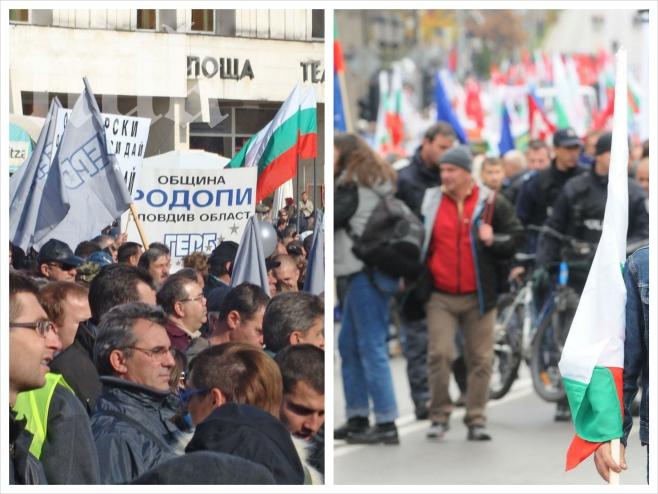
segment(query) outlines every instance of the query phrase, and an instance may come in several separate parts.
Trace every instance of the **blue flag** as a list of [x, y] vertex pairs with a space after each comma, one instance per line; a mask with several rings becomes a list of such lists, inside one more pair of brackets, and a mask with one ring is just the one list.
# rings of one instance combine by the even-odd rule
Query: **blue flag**
[[75, 104], [53, 160], [44, 187], [34, 235], [34, 242], [39, 248], [52, 237], [61, 240], [73, 248], [81, 241], [92, 239], [130, 207], [131, 199], [114, 154], [108, 154], [104, 124], [98, 107], [88, 83], [84, 77], [85, 88]]
[[325, 278], [324, 273], [325, 262], [324, 251], [324, 223], [322, 214], [319, 210], [316, 215], [316, 221], [313, 234], [313, 240], [310, 252], [308, 256], [308, 262], [303, 290], [315, 295], [319, 295], [324, 292], [324, 282]]
[[270, 296], [269, 286], [263, 245], [259, 233], [256, 216], [254, 215], [249, 218], [239, 244], [232, 270], [230, 287], [232, 288], [244, 282], [248, 282], [260, 286]]
[[339, 75], [336, 73], [334, 73], [334, 128], [336, 131], [345, 132], [346, 130], [346, 126], [344, 110], [343, 104], [342, 93], [340, 88]]
[[9, 237], [12, 243], [26, 252], [33, 243], [33, 239], [37, 217], [44, 187], [50, 166], [57, 118], [57, 112], [61, 105], [56, 96], [52, 101], [45, 121], [34, 150], [27, 162], [20, 166], [10, 179], [10, 200], [9, 217], [10, 229]]
[[514, 139], [511, 132], [511, 123], [509, 113], [506, 105], [503, 104], [502, 120], [501, 127], [501, 133], [500, 140], [498, 145], [499, 149], [499, 155], [502, 157], [506, 152], [510, 150], [515, 149], [515, 144]]
[[453, 111], [438, 71], [435, 78], [435, 98], [437, 109], [437, 120], [447, 121], [453, 128], [461, 144], [467, 144], [468, 142], [466, 135], [457, 117]]

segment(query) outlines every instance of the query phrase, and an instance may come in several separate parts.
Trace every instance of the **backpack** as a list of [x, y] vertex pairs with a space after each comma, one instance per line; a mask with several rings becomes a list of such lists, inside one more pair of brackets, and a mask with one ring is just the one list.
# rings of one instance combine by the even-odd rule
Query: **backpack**
[[422, 269], [421, 253], [424, 239], [424, 228], [422, 223], [403, 201], [390, 195], [382, 196], [369, 217], [363, 232], [359, 237], [350, 232], [353, 242], [352, 252], [369, 267], [375, 268], [393, 277], [399, 277], [412, 278], [418, 275]]

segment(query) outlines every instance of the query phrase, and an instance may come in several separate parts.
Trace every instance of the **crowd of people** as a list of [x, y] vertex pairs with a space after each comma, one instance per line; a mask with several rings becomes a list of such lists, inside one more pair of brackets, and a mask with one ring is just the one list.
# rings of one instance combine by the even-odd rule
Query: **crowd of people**
[[[491, 441], [486, 414], [494, 351], [494, 329], [497, 299], [510, 289], [510, 280], [522, 278], [526, 270], [514, 261], [515, 253], [536, 254], [536, 266], [548, 284], [556, 282], [561, 246], [550, 231], [595, 245], [600, 238], [606, 201], [612, 137], [610, 133], [591, 133], [581, 140], [571, 128], [557, 129], [549, 142], [532, 139], [524, 152], [512, 149], [499, 157], [472, 154], [470, 147], [458, 144], [455, 130], [442, 120], [428, 128], [413, 156], [380, 156], [355, 134], [337, 134], [334, 141], [335, 217], [342, 220], [335, 225], [335, 266], [341, 322], [338, 337], [347, 422], [334, 430], [334, 437], [355, 444], [400, 443], [395, 421], [398, 413], [388, 357], [390, 299], [396, 294], [401, 344], [407, 363], [407, 375], [417, 420], [430, 420], [427, 439], [441, 439], [448, 433], [454, 405], [466, 407], [467, 440]], [[380, 196], [396, 195], [424, 222], [425, 234], [418, 275], [408, 279], [393, 279], [352, 253], [354, 233], [360, 236]], [[629, 148], [629, 206], [628, 245], [648, 244], [649, 142]], [[358, 191], [358, 208], [342, 219], [340, 206], [355, 184]], [[569, 278], [569, 285], [581, 292], [589, 267], [585, 267]], [[555, 421], [571, 419], [567, 399], [557, 404]], [[460, 388], [461, 396], [450, 395], [452, 374]], [[634, 365], [637, 381], [645, 354]], [[635, 343], [642, 341], [642, 329], [636, 329]]]
[[126, 235], [103, 234], [72, 247], [54, 238], [27, 254], [10, 244], [9, 305], [10, 483], [21, 484], [197, 484], [320, 484], [324, 475], [324, 298], [302, 291], [315, 214], [312, 205], [306, 203], [302, 233], [297, 230], [296, 207], [279, 212], [277, 220], [286, 217], [274, 253], [266, 259], [268, 286], [231, 282], [239, 244], [224, 240], [211, 253], [194, 252], [185, 257], [180, 270], [172, 273], [169, 247], [157, 241], [146, 246], [127, 240]]

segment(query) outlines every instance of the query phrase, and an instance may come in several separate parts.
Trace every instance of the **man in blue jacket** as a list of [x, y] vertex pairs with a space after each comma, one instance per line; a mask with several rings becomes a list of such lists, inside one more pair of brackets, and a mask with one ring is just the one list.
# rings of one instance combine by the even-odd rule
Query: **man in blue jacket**
[[649, 392], [649, 247], [643, 247], [634, 252], [628, 259], [625, 266], [624, 277], [627, 292], [625, 341], [624, 346], [623, 399], [624, 406], [622, 446], [619, 465], [612, 459], [610, 442], [602, 443], [595, 453], [594, 459], [597, 470], [603, 479], [609, 481], [609, 470], [619, 473], [622, 469], [626, 470], [625, 451], [633, 420], [630, 408], [637, 393], [639, 379], [642, 385], [640, 408], [640, 443], [647, 448], [647, 484], [649, 480], [649, 412], [648, 408]]

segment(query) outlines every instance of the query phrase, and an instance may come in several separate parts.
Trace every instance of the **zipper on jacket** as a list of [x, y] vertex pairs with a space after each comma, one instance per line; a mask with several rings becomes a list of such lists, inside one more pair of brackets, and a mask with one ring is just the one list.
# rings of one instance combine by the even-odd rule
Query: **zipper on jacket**
[[458, 225], [457, 248], [457, 294], [461, 294], [461, 242], [462, 230], [463, 202], [459, 203], [460, 202], [456, 203], [457, 207], [458, 217]]

